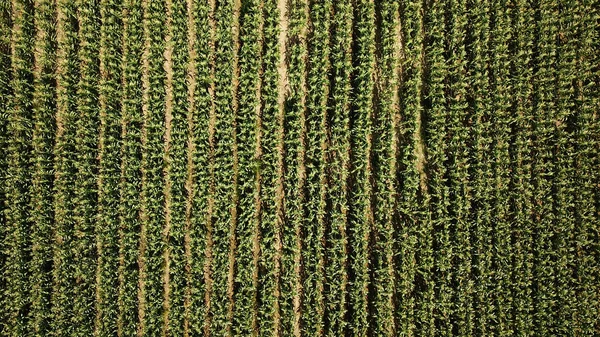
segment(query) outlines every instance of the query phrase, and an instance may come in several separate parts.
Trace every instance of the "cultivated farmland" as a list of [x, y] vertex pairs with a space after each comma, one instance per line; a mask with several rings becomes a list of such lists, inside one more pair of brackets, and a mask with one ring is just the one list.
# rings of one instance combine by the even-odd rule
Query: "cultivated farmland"
[[0, 0], [0, 336], [295, 336], [600, 336], [600, 1], [591, 0]]

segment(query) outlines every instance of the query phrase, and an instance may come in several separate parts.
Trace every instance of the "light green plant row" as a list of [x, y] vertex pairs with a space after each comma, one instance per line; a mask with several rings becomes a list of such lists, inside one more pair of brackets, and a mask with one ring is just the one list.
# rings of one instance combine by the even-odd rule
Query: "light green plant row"
[[100, 26], [99, 66], [100, 76], [98, 86], [98, 100], [100, 104], [98, 140], [98, 172], [97, 180], [98, 198], [96, 228], [96, 243], [98, 257], [96, 275], [95, 327], [94, 332], [98, 335], [102, 336], [116, 333], [118, 329], [118, 307], [119, 233], [120, 222], [119, 218], [121, 162], [122, 133], [121, 120], [121, 82], [122, 70], [120, 54], [122, 49], [122, 32], [121, 9], [118, 2], [107, 0], [100, 3]]
[[255, 255], [258, 242], [258, 229], [256, 201], [257, 165], [257, 139], [259, 132], [260, 97], [258, 92], [261, 80], [259, 74], [261, 63], [261, 41], [262, 1], [255, 0], [242, 4], [241, 11], [239, 40], [240, 44], [239, 55], [239, 109], [236, 114], [236, 137], [239, 163], [237, 195], [239, 202], [237, 206], [238, 215], [236, 228], [235, 281], [237, 288], [234, 298], [234, 305], [232, 327], [233, 335], [252, 335], [256, 333], [257, 323], [258, 297], [257, 279], [258, 271], [255, 259]]
[[165, 126], [165, 86], [166, 76], [164, 68], [165, 37], [167, 33], [165, 22], [166, 5], [164, 1], [143, 1], [144, 38], [143, 65], [142, 73], [143, 93], [142, 108], [144, 120], [142, 128], [142, 191], [141, 195], [142, 219], [140, 239], [140, 251], [142, 267], [140, 273], [140, 333], [146, 336], [161, 336], [164, 326], [164, 255], [165, 243], [163, 235], [165, 224], [164, 172]]
[[373, 150], [374, 201], [373, 252], [373, 294], [371, 298], [374, 303], [374, 313], [373, 334], [383, 336], [396, 336], [396, 324], [394, 314], [396, 310], [395, 298], [396, 294], [396, 282], [394, 252], [397, 240], [396, 231], [393, 224], [397, 216], [397, 149], [398, 145], [397, 128], [399, 109], [398, 55], [400, 38], [400, 20], [398, 3], [391, 1], [376, 3], [376, 19], [379, 23], [376, 27], [376, 41], [380, 41], [376, 48], [376, 84], [374, 89]]
[[496, 253], [494, 257], [492, 287], [489, 291], [493, 293], [496, 336], [508, 336], [513, 334], [510, 325], [513, 319], [512, 305], [513, 297], [510, 291], [501, 291], [509, 288], [512, 271], [511, 215], [512, 211], [507, 198], [510, 192], [510, 175], [511, 165], [510, 146], [512, 134], [513, 116], [513, 105], [510, 97], [513, 93], [513, 87], [510, 83], [511, 69], [510, 61], [512, 49], [511, 42], [515, 40], [514, 31], [510, 29], [511, 15], [509, 8], [510, 1], [493, 1], [491, 9], [492, 20], [490, 24], [490, 43], [493, 45], [490, 71], [493, 79], [490, 85], [493, 92], [492, 103], [492, 140], [494, 145], [493, 156], [490, 160], [494, 168], [493, 191], [492, 241]]
[[512, 144], [512, 156], [515, 165], [511, 185], [513, 189], [513, 196], [511, 200], [514, 204], [514, 213], [513, 234], [516, 240], [513, 247], [514, 257], [513, 268], [519, 271], [511, 279], [513, 283], [512, 291], [513, 305], [518, 309], [514, 311], [512, 328], [518, 336], [529, 336], [534, 332], [533, 321], [534, 304], [532, 295], [534, 259], [533, 243], [534, 209], [533, 197], [534, 193], [533, 176], [533, 115], [533, 68], [534, 64], [533, 51], [534, 36], [533, 9], [528, 2], [519, 1], [516, 5], [513, 29], [516, 35], [514, 56], [516, 60], [514, 67], [515, 80], [514, 87], [516, 99], [513, 129], [516, 135]]
[[307, 77], [306, 82], [307, 91], [306, 104], [306, 157], [305, 161], [306, 175], [306, 204], [303, 261], [305, 279], [303, 284], [302, 317], [303, 332], [308, 335], [323, 336], [324, 332], [323, 322], [325, 315], [324, 290], [325, 273], [324, 264], [325, 233], [327, 224], [325, 216], [325, 210], [327, 201], [325, 191], [328, 183], [326, 171], [326, 152], [329, 145], [325, 128], [327, 117], [327, 103], [329, 88], [328, 73], [331, 67], [330, 56], [330, 36], [332, 1], [327, 1], [309, 3], [309, 24], [310, 30], [308, 44]]
[[348, 313], [349, 305], [349, 278], [348, 274], [349, 262], [349, 202], [350, 190], [349, 186], [350, 168], [350, 132], [351, 98], [352, 51], [353, 7], [351, 1], [336, 1], [333, 5], [334, 17], [331, 24], [332, 35], [331, 40], [331, 65], [329, 110], [327, 118], [327, 122], [330, 127], [330, 136], [326, 167], [330, 182], [328, 194], [331, 212], [329, 227], [325, 234], [326, 246], [325, 251], [328, 261], [325, 267], [325, 276], [326, 282], [329, 286], [329, 291], [325, 293], [326, 310], [325, 315], [329, 326], [325, 331], [325, 335], [330, 336], [346, 335], [349, 325]]
[[466, 0], [453, 0], [449, 2], [452, 24], [449, 28], [448, 47], [449, 63], [447, 69], [448, 83], [448, 95], [447, 99], [449, 120], [448, 125], [449, 140], [448, 149], [448, 172], [450, 191], [449, 220], [454, 227], [453, 236], [452, 266], [453, 272], [452, 279], [456, 288], [452, 299], [453, 309], [451, 317], [455, 323], [455, 330], [460, 335], [472, 336], [475, 314], [473, 306], [474, 284], [472, 262], [472, 240], [470, 215], [472, 211], [473, 176], [469, 169], [469, 165], [472, 161], [472, 154], [470, 139], [470, 113], [467, 98], [469, 87], [468, 79], [467, 48], [467, 34], [468, 16]]
[[474, 42], [470, 49], [472, 56], [469, 67], [472, 74], [470, 79], [472, 103], [470, 109], [473, 115], [473, 126], [472, 139], [474, 150], [473, 179], [474, 207], [475, 211], [472, 220], [474, 228], [474, 252], [473, 265], [475, 294], [474, 307], [479, 314], [474, 325], [475, 334], [480, 334], [484, 335], [494, 333], [494, 307], [491, 277], [492, 271], [492, 226], [493, 196], [495, 189], [493, 182], [494, 175], [492, 163], [494, 143], [493, 139], [492, 108], [490, 76], [490, 53], [488, 49], [490, 41], [490, 1], [485, 1], [476, 6], [471, 6], [470, 19], [473, 26], [473, 36]]
[[141, 209], [142, 175], [142, 131], [144, 119], [142, 108], [142, 56], [144, 46], [143, 29], [143, 9], [141, 0], [130, 0], [123, 3], [122, 16], [122, 56], [121, 63], [122, 67], [121, 78], [122, 84], [121, 113], [122, 141], [120, 151], [121, 162], [119, 224], [118, 304], [118, 332], [124, 335], [131, 336], [137, 333], [139, 326], [139, 314], [138, 291], [140, 272], [138, 262], [140, 258]]
[[353, 167], [353, 176], [354, 184], [351, 195], [350, 232], [350, 242], [354, 249], [350, 265], [355, 278], [350, 282], [349, 294], [349, 304], [353, 313], [351, 320], [351, 328], [350, 333], [355, 336], [362, 336], [367, 334], [370, 328], [369, 315], [369, 298], [371, 294], [371, 271], [373, 267], [371, 263], [370, 245], [374, 223], [373, 196], [373, 118], [374, 102], [373, 102], [375, 66], [375, 6], [373, 1], [358, 1], [355, 8], [361, 15], [356, 17], [355, 28], [356, 42], [356, 50], [353, 61], [355, 65], [353, 69], [355, 91], [352, 103], [352, 112], [354, 119], [354, 129], [351, 135], [351, 142], [353, 149], [353, 155], [350, 160]]
[[600, 278], [597, 262], [599, 257], [598, 231], [599, 225], [598, 212], [600, 208], [598, 188], [596, 183], [599, 178], [598, 171], [593, 168], [599, 165], [597, 154], [600, 147], [600, 122], [596, 107], [600, 102], [600, 91], [597, 84], [600, 77], [600, 70], [594, 66], [599, 60], [597, 51], [600, 44], [600, 37], [597, 31], [587, 29], [592, 22], [596, 22], [600, 16], [600, 12], [593, 2], [585, 1], [578, 1], [575, 5], [574, 15], [578, 19], [580, 35], [576, 44], [576, 73], [577, 77], [575, 98], [576, 104], [576, 116], [574, 120], [578, 131], [574, 135], [576, 143], [575, 174], [576, 197], [575, 202], [576, 226], [574, 234], [575, 273], [575, 281], [573, 285], [576, 294], [577, 302], [575, 310], [573, 332], [580, 335], [593, 334], [598, 331], [599, 323], [597, 318], [600, 311], [600, 305], [599, 296], [593, 285]]
[[[417, 325], [424, 330], [430, 330], [433, 323], [433, 311], [429, 308], [421, 308], [417, 311], [417, 305], [422, 303], [422, 296], [431, 298], [432, 292], [430, 287], [421, 291], [416, 288], [416, 278], [420, 273], [416, 258], [423, 253], [418, 244], [424, 243], [426, 248], [430, 243], [421, 241], [425, 238], [431, 236], [430, 229], [424, 226], [423, 215], [424, 206], [421, 202], [425, 199], [421, 181], [422, 175], [423, 159], [417, 141], [421, 131], [417, 122], [423, 112], [422, 99], [424, 38], [423, 33], [424, 21], [422, 3], [406, 1], [400, 3], [402, 48], [400, 56], [401, 68], [401, 82], [399, 138], [398, 166], [399, 184], [399, 198], [398, 205], [399, 217], [397, 225], [400, 229], [397, 256], [397, 300], [399, 304], [396, 315], [399, 331], [403, 331], [408, 336], [414, 336], [417, 332]], [[426, 270], [432, 266], [422, 266]], [[427, 250], [425, 254], [432, 255]]]
[[32, 249], [29, 271], [32, 278], [31, 287], [31, 298], [32, 306], [28, 316], [29, 322], [28, 330], [31, 336], [45, 336], [50, 332], [49, 325], [51, 321], [50, 302], [52, 286], [52, 234], [54, 222], [54, 216], [52, 187], [54, 182], [53, 167], [53, 153], [56, 129], [56, 91], [55, 87], [56, 75], [56, 5], [51, 1], [37, 1], [35, 5], [35, 19], [36, 24], [33, 108], [33, 125], [32, 146], [33, 154], [30, 164], [32, 168], [31, 207], [32, 211], [31, 218], [32, 223], [31, 238]]
[[[448, 336], [452, 335], [453, 323], [450, 319], [453, 314], [453, 288], [451, 284], [454, 271], [452, 266], [454, 242], [452, 232], [452, 224], [449, 213], [450, 201], [447, 166], [449, 153], [447, 139], [449, 132], [447, 125], [450, 115], [445, 85], [448, 74], [446, 58], [449, 54], [444, 50], [448, 44], [445, 33], [448, 28], [445, 19], [448, 4], [442, 1], [437, 1], [430, 4], [427, 10], [425, 31], [429, 32], [425, 52], [425, 62], [427, 71], [425, 100], [426, 104], [423, 114], [422, 122], [423, 136], [426, 147], [426, 169], [429, 203], [429, 209], [427, 218], [428, 230], [433, 232], [423, 244], [429, 246], [423, 253], [422, 258], [424, 282], [434, 284], [434, 298], [429, 297], [427, 293], [423, 300], [423, 306], [429, 310], [432, 304], [435, 303], [434, 316], [436, 325], [435, 329], [424, 323], [421, 333]], [[431, 254], [434, 249], [435, 253]]]
[[73, 232], [75, 224], [75, 194], [73, 189], [77, 171], [75, 165], [77, 160], [76, 145], [76, 135], [77, 123], [74, 117], [77, 113], [77, 86], [79, 75], [78, 50], [76, 49], [78, 37], [76, 27], [77, 18], [76, 13], [77, 8], [75, 1], [57, 1], [57, 105], [56, 118], [57, 128], [54, 152], [54, 208], [52, 289], [51, 298], [51, 336], [67, 336], [74, 333], [74, 328], [70, 323], [73, 318], [73, 312], [74, 308], [72, 299], [74, 295], [73, 286]]
[[275, 292], [279, 282], [275, 268], [278, 255], [276, 245], [281, 223], [278, 217], [277, 196], [279, 148], [279, 136], [284, 131], [280, 128], [278, 102], [279, 28], [279, 15], [278, 2], [274, 0], [265, 0], [263, 4], [263, 46], [262, 69], [263, 79], [261, 87], [261, 134], [259, 164], [259, 176], [260, 184], [258, 196], [260, 200], [259, 223], [260, 233], [259, 237], [258, 284], [259, 301], [258, 312], [258, 335], [273, 335], [281, 313], [275, 305], [279, 299]]
[[78, 4], [78, 45], [79, 81], [77, 91], [77, 117], [73, 122], [76, 127], [76, 157], [75, 166], [76, 172], [74, 189], [75, 193], [75, 209], [74, 213], [75, 223], [73, 235], [73, 276], [74, 284], [72, 285], [75, 297], [72, 323], [74, 327], [73, 336], [91, 336], [94, 330], [94, 310], [96, 299], [96, 269], [97, 255], [95, 235], [95, 218], [97, 202], [97, 187], [96, 179], [97, 167], [99, 111], [98, 107], [99, 49], [99, 8], [98, 3], [81, 1]]
[[6, 80], [13, 93], [5, 102], [6, 110], [2, 118], [6, 120], [6, 132], [7, 138], [5, 151], [6, 157], [5, 196], [4, 222], [3, 253], [6, 259], [5, 265], [2, 271], [5, 284], [2, 289], [3, 307], [2, 331], [9, 336], [22, 336], [28, 332], [27, 319], [29, 300], [29, 282], [28, 263], [31, 252], [29, 228], [31, 222], [29, 205], [31, 198], [30, 188], [32, 175], [28, 168], [33, 150], [30, 143], [33, 120], [32, 102], [33, 92], [34, 39], [35, 35], [33, 3], [29, 1], [14, 1], [11, 4], [12, 27], [10, 45], [11, 50], [12, 78]]
[[211, 125], [211, 118], [214, 114], [212, 107], [211, 97], [213, 85], [212, 81], [214, 53], [214, 44], [212, 27], [209, 23], [209, 16], [214, 12], [206, 1], [199, 1], [193, 0], [191, 6], [195, 36], [195, 44], [190, 46], [195, 55], [195, 59], [190, 56], [190, 62], [195, 61], [195, 85], [193, 94], [192, 119], [193, 130], [192, 135], [193, 146], [192, 161], [192, 195], [190, 215], [190, 277], [188, 286], [190, 291], [188, 320], [190, 335], [202, 335], [208, 328], [206, 317], [207, 313], [208, 284], [206, 276], [209, 275], [207, 253], [212, 227], [212, 218], [210, 200], [214, 192], [212, 187], [213, 153], [214, 132]]
[[234, 170], [233, 163], [233, 148], [235, 140], [234, 127], [234, 112], [232, 108], [233, 51], [234, 43], [232, 29], [234, 2], [230, 1], [217, 2], [214, 16], [216, 23], [215, 48], [215, 85], [214, 98], [215, 110], [214, 167], [214, 213], [211, 275], [213, 282], [210, 296], [211, 300], [210, 312], [211, 328], [211, 334], [227, 335], [231, 323], [228, 316], [229, 299], [228, 294], [228, 277], [230, 270], [229, 260], [232, 217], [232, 203], [234, 190], [233, 181]]
[[534, 75], [534, 85], [536, 105], [533, 113], [535, 126], [534, 133], [535, 158], [534, 167], [534, 201], [536, 208], [534, 215], [535, 222], [534, 237], [534, 287], [537, 291], [534, 295], [534, 328], [540, 334], [555, 334], [557, 323], [554, 310], [553, 300], [556, 295], [555, 278], [554, 253], [552, 245], [555, 238], [554, 233], [556, 219], [553, 210], [555, 206], [555, 197], [553, 193], [553, 182], [556, 176], [556, 164], [554, 151], [555, 141], [554, 132], [557, 113], [555, 91], [556, 93], [557, 51], [555, 37], [558, 33], [558, 26], [555, 20], [558, 9], [556, 3], [548, 1], [541, 1], [537, 10], [537, 14], [540, 18], [536, 25], [538, 33], [534, 47], [537, 52], [537, 71]]

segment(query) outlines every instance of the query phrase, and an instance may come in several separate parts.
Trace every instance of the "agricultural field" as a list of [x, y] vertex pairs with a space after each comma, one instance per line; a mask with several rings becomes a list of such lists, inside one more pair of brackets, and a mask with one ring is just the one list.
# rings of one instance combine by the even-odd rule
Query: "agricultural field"
[[600, 336], [600, 0], [0, 0], [0, 337], [209, 336]]

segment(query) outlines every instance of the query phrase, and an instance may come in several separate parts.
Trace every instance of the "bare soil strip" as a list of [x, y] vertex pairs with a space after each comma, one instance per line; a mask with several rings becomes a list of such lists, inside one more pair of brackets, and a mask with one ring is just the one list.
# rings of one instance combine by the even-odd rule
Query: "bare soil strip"
[[172, 29], [172, 0], [166, 0], [166, 20], [167, 34], [165, 39], [164, 66], [166, 75], [165, 90], [165, 125], [164, 148], [164, 157], [165, 167], [163, 172], [165, 181], [164, 191], [165, 203], [165, 226], [163, 232], [163, 238], [165, 245], [165, 249], [163, 255], [164, 262], [163, 281], [164, 300], [163, 303], [163, 322], [162, 335], [166, 337], [168, 334], [170, 307], [170, 248], [168, 244], [168, 240], [171, 227], [171, 211], [172, 197], [171, 193], [172, 183], [170, 175], [171, 167], [170, 153], [171, 143], [173, 103], [174, 98], [173, 93], [173, 67], [172, 56], [173, 52]]
[[196, 69], [195, 65], [197, 56], [196, 47], [196, 30], [193, 9], [193, 0], [187, 0], [187, 5], [188, 49], [189, 53], [188, 74], [188, 114], [187, 118], [188, 128], [187, 173], [185, 187], [187, 193], [185, 217], [185, 235], [184, 239], [186, 287], [184, 297], [184, 314], [183, 331], [184, 337], [188, 337], [190, 334], [189, 330], [190, 320], [189, 322], [193, 280], [192, 277], [192, 263], [191, 240], [191, 225], [192, 207], [195, 194], [193, 186], [194, 182], [193, 176], [194, 172], [193, 160], [195, 151], [193, 115], [195, 108]]
[[[260, 170], [256, 170], [254, 197], [255, 201], [255, 231], [253, 239], [253, 289], [255, 289], [252, 322], [252, 336], [255, 337], [259, 335], [258, 316], [258, 291], [260, 247], [260, 243], [261, 237], [260, 233], [261, 213], [261, 200], [260, 195], [262, 180]], [[259, 80], [256, 89], [257, 104], [256, 107], [256, 133], [255, 156], [255, 161], [259, 162], [263, 155], [261, 146], [262, 138], [262, 105], [261, 101], [262, 81], [264, 71], [262, 66], [263, 60], [262, 52], [264, 41], [264, 14], [263, 10], [265, 1], [261, 0], [259, 6], [260, 19], [259, 26], [259, 34], [258, 41], [260, 54], [258, 64], [259, 64], [258, 75]]]
[[[301, 337], [301, 318], [302, 314], [301, 309], [302, 305], [301, 301], [303, 292], [301, 273], [302, 273], [302, 223], [303, 219], [297, 219], [297, 223], [295, 227], [296, 245], [297, 251], [294, 258], [295, 275], [297, 275], [294, 293], [293, 304], [294, 317], [293, 326], [293, 332], [295, 337]], [[301, 102], [302, 110], [300, 115], [301, 133], [298, 168], [298, 178], [299, 176], [298, 188], [300, 192], [299, 199], [305, 201], [304, 190], [306, 183], [306, 168], [305, 164], [306, 152], [306, 140], [307, 130], [306, 119], [307, 107], [306, 103], [308, 90], [307, 80], [308, 74], [308, 67], [305, 66], [301, 81]], [[310, 17], [308, 0], [303, 1], [305, 21], [299, 37], [303, 52], [302, 59], [305, 65], [308, 63], [308, 30]]]
[[278, 121], [279, 127], [277, 152], [278, 152], [277, 175], [276, 200], [276, 218], [275, 247], [276, 249], [274, 267], [275, 283], [274, 294], [275, 298], [274, 307], [274, 335], [278, 337], [281, 333], [281, 315], [280, 311], [281, 281], [280, 282], [282, 251], [283, 247], [282, 238], [282, 232], [284, 213], [283, 205], [285, 193], [284, 188], [284, 143], [285, 101], [289, 87], [286, 61], [287, 45], [287, 33], [289, 24], [289, 20], [287, 10], [287, 0], [278, 0], [279, 22], [279, 35], [278, 39], [279, 51], [278, 78]]
[[[138, 296], [138, 318], [139, 322], [138, 337], [144, 336], [145, 328], [145, 300], [146, 296], [145, 292], [146, 266], [144, 257], [146, 253], [147, 245], [147, 230], [148, 216], [146, 207], [147, 205], [147, 197], [145, 192], [147, 183], [147, 174], [145, 165], [141, 164], [141, 180], [142, 190], [141, 201], [142, 199], [140, 216], [141, 220], [140, 229], [139, 258], [138, 257], [139, 273]], [[147, 21], [144, 17], [144, 21], [143, 27], [144, 31], [144, 47], [142, 57], [142, 112], [143, 118], [141, 140], [143, 150], [147, 147], [148, 140], [147, 131], [147, 127], [149, 103], [149, 89], [150, 85], [149, 78], [149, 57], [150, 41]], [[146, 15], [149, 0], [142, 0], [142, 7], [144, 10], [144, 16]]]
[[215, 46], [216, 34], [216, 22], [215, 18], [216, 0], [209, 0], [209, 6], [210, 8], [208, 21], [210, 30], [210, 81], [211, 85], [208, 89], [211, 101], [209, 116], [209, 123], [208, 127], [210, 152], [209, 159], [210, 184], [208, 202], [208, 208], [206, 217], [207, 235], [204, 270], [205, 294], [205, 312], [204, 333], [206, 337], [210, 337], [210, 331], [211, 319], [210, 315], [212, 286], [213, 282], [211, 272], [212, 264], [213, 236], [212, 216], [214, 211], [215, 198], [214, 200], [215, 188], [215, 132], [216, 118], [215, 95], [215, 74], [216, 64], [215, 60], [216, 50]]

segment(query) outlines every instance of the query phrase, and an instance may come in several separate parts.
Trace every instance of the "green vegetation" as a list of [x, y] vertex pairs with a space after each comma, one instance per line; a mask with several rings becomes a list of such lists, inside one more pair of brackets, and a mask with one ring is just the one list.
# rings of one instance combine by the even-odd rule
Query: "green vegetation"
[[600, 330], [600, 41], [598, 0], [443, 0], [439, 1], [349, 0], [0, 0], [0, 336], [297, 336], [599, 336]]

